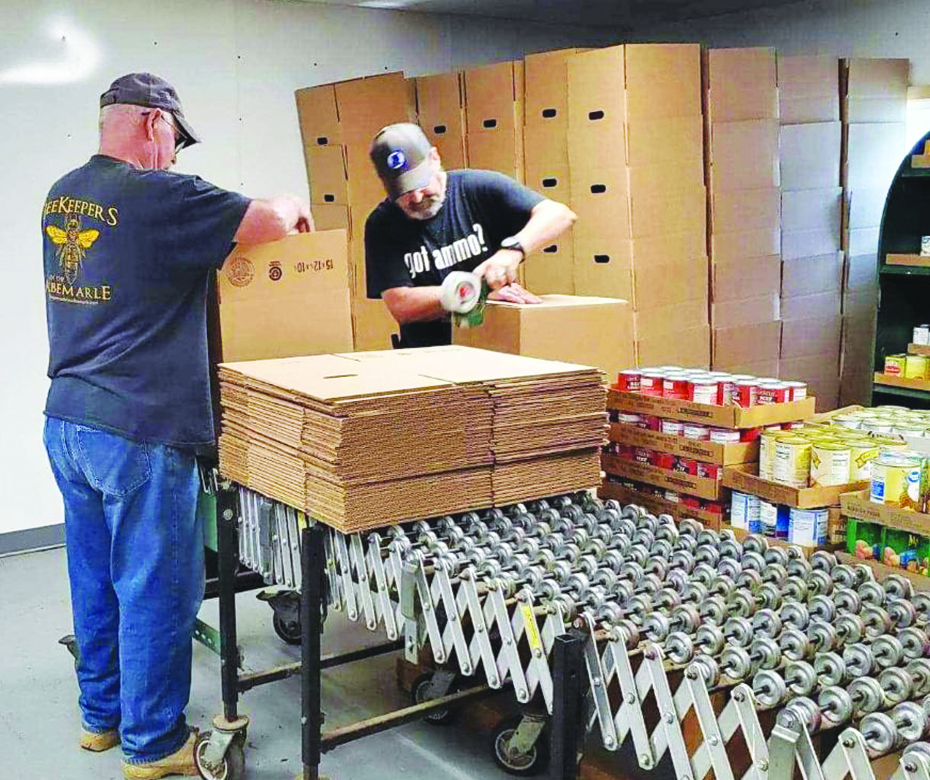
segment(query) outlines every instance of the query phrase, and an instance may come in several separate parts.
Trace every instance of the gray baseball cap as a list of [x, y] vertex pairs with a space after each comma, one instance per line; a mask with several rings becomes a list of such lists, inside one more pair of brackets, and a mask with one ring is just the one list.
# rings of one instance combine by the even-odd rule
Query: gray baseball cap
[[128, 104], [160, 109], [171, 113], [184, 137], [184, 148], [200, 142], [200, 139], [184, 116], [180, 100], [173, 86], [163, 79], [150, 73], [131, 73], [116, 79], [100, 97], [100, 107], [117, 104]]
[[419, 126], [411, 123], [401, 123], [386, 126], [375, 136], [370, 152], [370, 156], [389, 196], [393, 200], [407, 192], [427, 186], [433, 177], [434, 170], [428, 158], [432, 145]]

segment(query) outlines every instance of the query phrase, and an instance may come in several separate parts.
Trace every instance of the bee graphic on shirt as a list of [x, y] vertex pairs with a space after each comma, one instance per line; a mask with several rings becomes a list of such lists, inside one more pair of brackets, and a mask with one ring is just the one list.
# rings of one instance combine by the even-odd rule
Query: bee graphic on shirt
[[86, 252], [99, 237], [100, 233], [97, 229], [81, 230], [80, 218], [70, 214], [66, 216], [64, 229], [53, 225], [46, 226], [46, 232], [54, 244], [58, 246], [57, 256], [63, 273], [68, 283], [73, 284], [82, 265]]

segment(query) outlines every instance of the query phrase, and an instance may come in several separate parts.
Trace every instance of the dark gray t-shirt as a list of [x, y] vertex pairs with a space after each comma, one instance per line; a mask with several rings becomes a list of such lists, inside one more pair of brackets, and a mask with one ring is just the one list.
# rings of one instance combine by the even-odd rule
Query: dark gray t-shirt
[[215, 441], [210, 391], [206, 320], [207, 287], [232, 248], [234, 236], [249, 204], [248, 197], [218, 188], [197, 177], [162, 171], [140, 170], [113, 158], [95, 154], [88, 163], [63, 177], [52, 186], [42, 212], [46, 301], [50, 354], [48, 376], [52, 379], [45, 410], [48, 415], [114, 432], [127, 438], [209, 452]]
[[[502, 240], [520, 231], [527, 224], [532, 209], [545, 198], [501, 173], [481, 170], [449, 171], [446, 198], [439, 213], [431, 219], [422, 221], [409, 218], [390, 200], [383, 201], [371, 214], [366, 222], [365, 241], [368, 298], [380, 298], [384, 290], [400, 287], [439, 286], [448, 273], [454, 270], [470, 271], [498, 251]], [[451, 342], [451, 325], [447, 319], [428, 322], [408, 323], [400, 327], [404, 347], [442, 346]]]

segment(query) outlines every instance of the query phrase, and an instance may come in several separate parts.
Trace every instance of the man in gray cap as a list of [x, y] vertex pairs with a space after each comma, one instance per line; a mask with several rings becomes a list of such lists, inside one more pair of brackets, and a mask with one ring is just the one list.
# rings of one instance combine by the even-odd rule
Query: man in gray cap
[[118, 78], [100, 98], [100, 152], [53, 184], [42, 211], [46, 300], [50, 353], [44, 439], [53, 472], [63, 497], [82, 722], [80, 747], [101, 752], [122, 743], [124, 777], [145, 780], [172, 775], [198, 775], [193, 758], [195, 738], [184, 716], [190, 693], [192, 631], [204, 589], [203, 532], [197, 510], [199, 482], [195, 456], [212, 452], [215, 440], [210, 391], [206, 320], [207, 289], [235, 242], [259, 243], [314, 229], [307, 204], [292, 195], [258, 201], [214, 186], [197, 177], [169, 172], [180, 150], [200, 140], [185, 116], [174, 87], [151, 73], [134, 73]]
[[443, 171], [439, 154], [417, 125], [405, 123], [386, 126], [375, 136], [370, 155], [388, 196], [367, 218], [365, 236], [368, 298], [383, 298], [401, 330], [401, 347], [433, 346], [451, 343], [451, 324], [441, 302], [441, 282], [452, 270], [471, 271], [486, 280], [496, 299], [527, 304], [540, 301], [516, 283], [517, 269], [527, 255], [550, 244], [577, 219], [567, 206], [547, 199], [503, 174], [480, 170]]

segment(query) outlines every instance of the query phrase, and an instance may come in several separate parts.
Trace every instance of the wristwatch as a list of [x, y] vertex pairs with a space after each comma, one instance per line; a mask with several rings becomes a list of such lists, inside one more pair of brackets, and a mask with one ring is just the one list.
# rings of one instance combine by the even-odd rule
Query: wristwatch
[[526, 251], [518, 239], [512, 236], [502, 240], [499, 247], [502, 249], [520, 252], [522, 256], [521, 261], [526, 259]]

